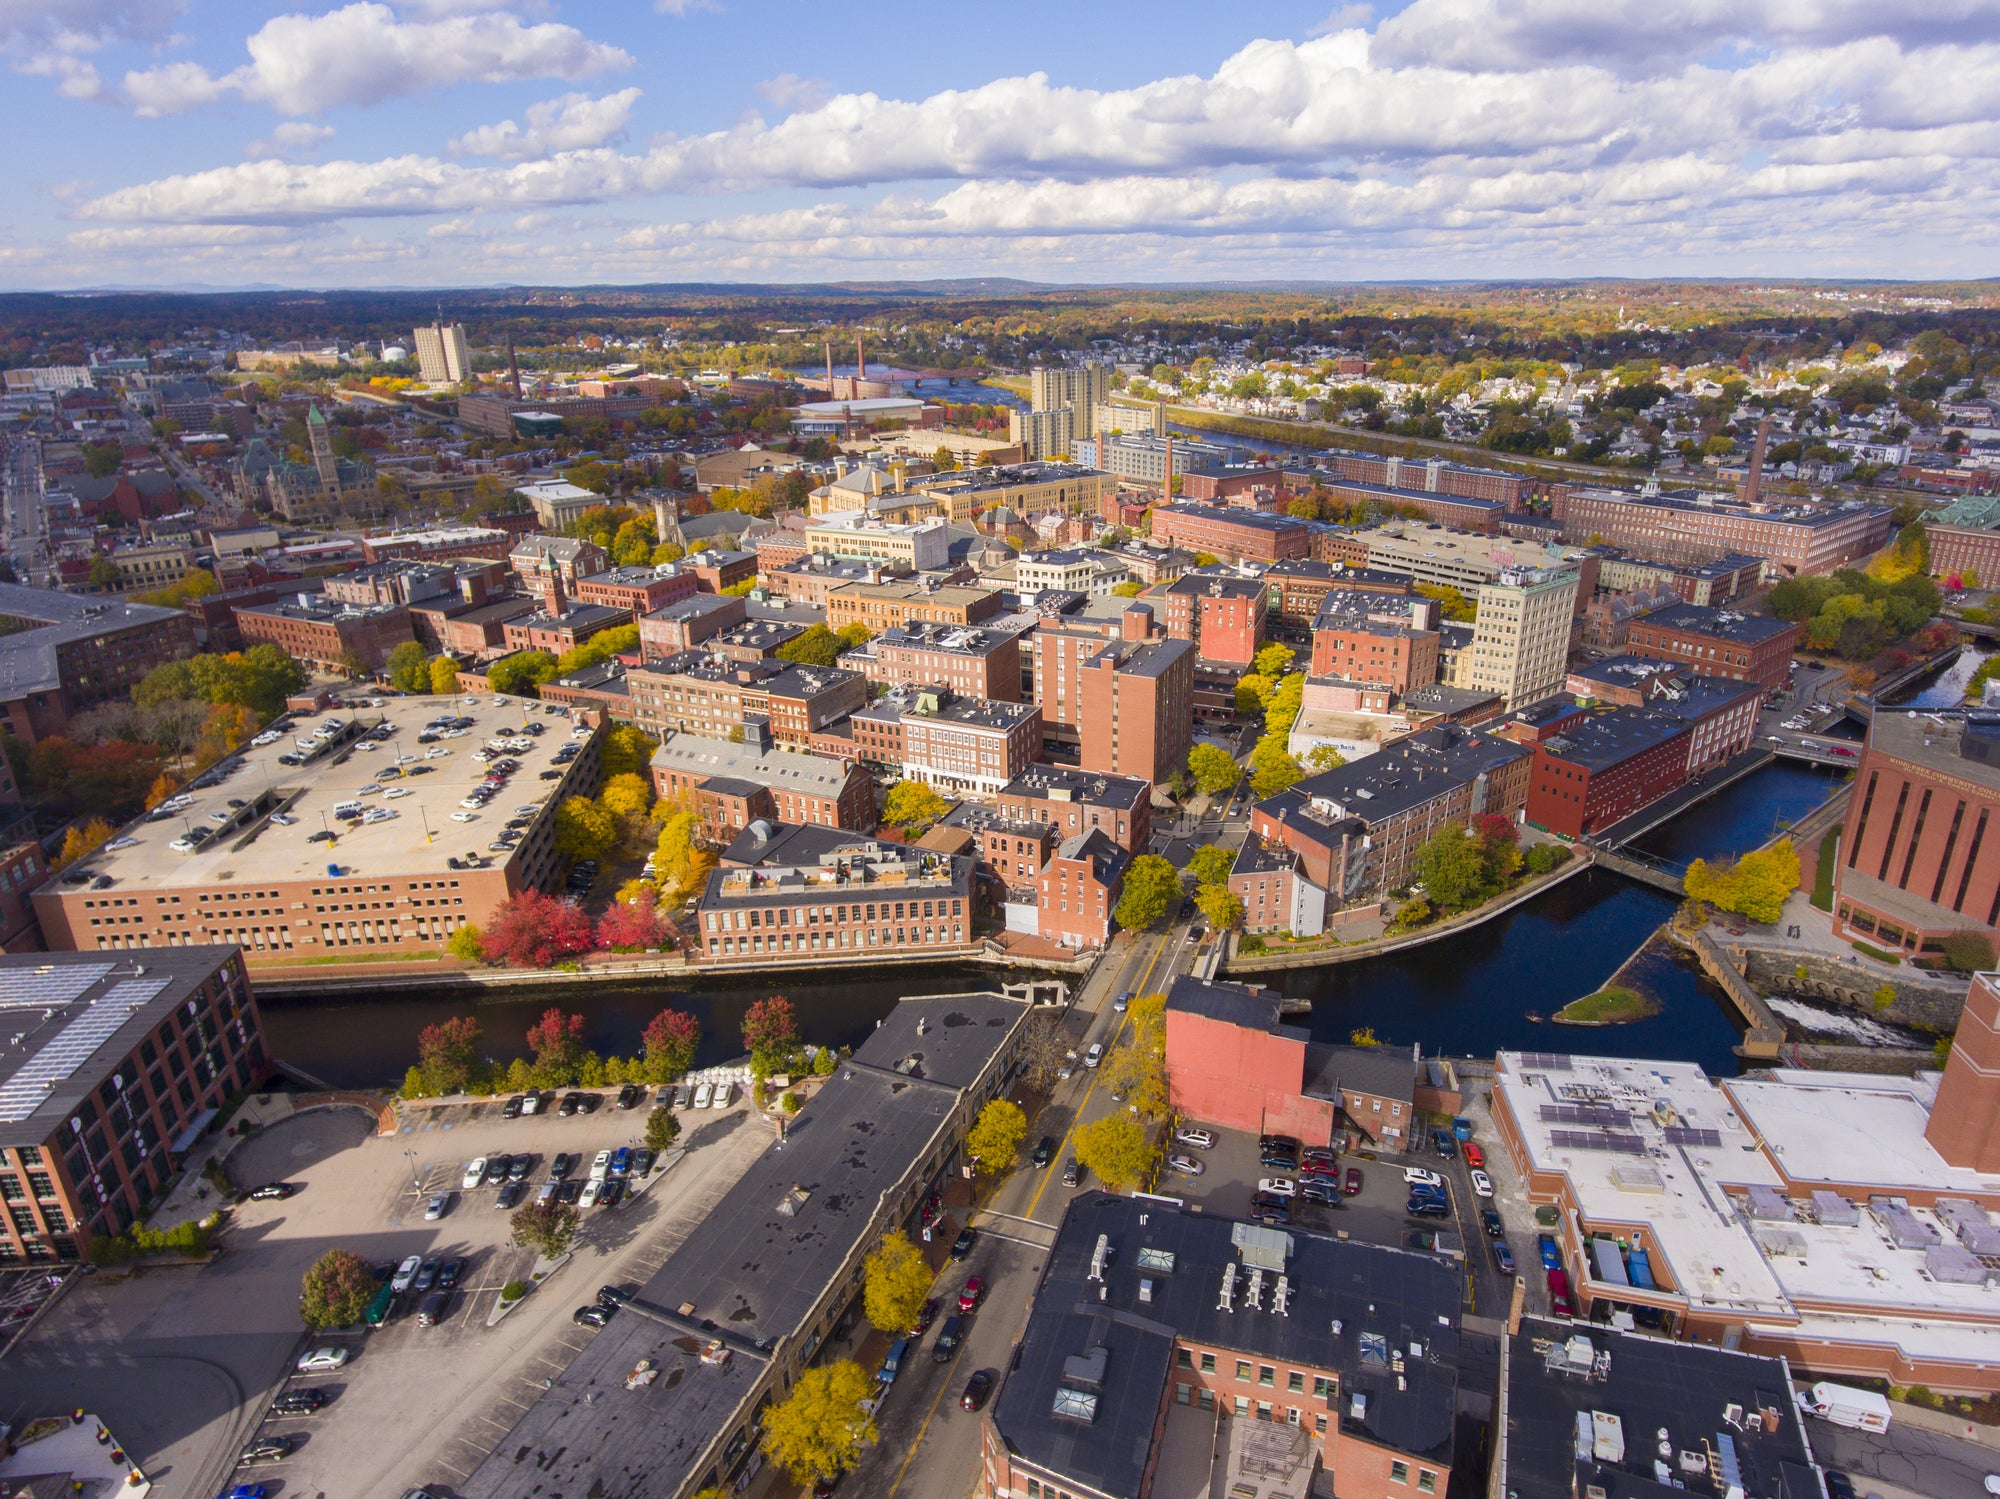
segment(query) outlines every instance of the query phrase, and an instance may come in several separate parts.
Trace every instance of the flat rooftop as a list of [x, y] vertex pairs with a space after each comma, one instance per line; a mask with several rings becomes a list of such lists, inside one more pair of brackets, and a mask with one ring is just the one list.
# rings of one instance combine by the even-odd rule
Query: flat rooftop
[[1686, 603], [1678, 603], [1646, 613], [1642, 619], [1646, 626], [1699, 634], [1743, 644], [1758, 644], [1799, 628], [1795, 624], [1769, 616], [1750, 614], [1737, 610]]
[[1618, 708], [1595, 714], [1561, 731], [1559, 735], [1544, 742], [1543, 748], [1549, 755], [1596, 772], [1614, 767], [1688, 731], [1686, 719], [1646, 708]]
[[1003, 789], [1002, 796], [1131, 808], [1149, 804], [1151, 784], [1139, 778], [1087, 771], [1072, 767], [1047, 763], [1036, 763], [1025, 770]]
[[1959, 719], [1904, 710], [1877, 712], [1869, 734], [1869, 752], [1893, 757], [1953, 777], [1962, 777], [2000, 794], [2000, 714], [1973, 711]]
[[[80, 866], [113, 879], [108, 895], [186, 886], [311, 880], [325, 876], [329, 862], [340, 865], [343, 879], [389, 874], [448, 874], [447, 857], [485, 848], [518, 806], [547, 804], [560, 797], [568, 782], [540, 780], [559, 748], [572, 742], [567, 720], [542, 714], [541, 705], [485, 695], [386, 699], [384, 708], [338, 708], [316, 716], [294, 715], [275, 743], [248, 746], [222, 763], [236, 766], [217, 787], [187, 791], [194, 803], [157, 821], [142, 816]], [[461, 801], [487, 772], [473, 752], [531, 721], [549, 726], [524, 753], [510, 755], [521, 764], [503, 791], [467, 825], [451, 820]], [[357, 738], [300, 766], [282, 765], [279, 756], [301, 754], [296, 742], [335, 718], [368, 730], [386, 726], [386, 739]], [[461, 737], [418, 744], [428, 721], [448, 713], [472, 721]], [[336, 820], [331, 811], [345, 801], [395, 812], [395, 818], [369, 825]], [[222, 828], [192, 853], [169, 847], [194, 827]], [[407, 755], [403, 778], [384, 784], [375, 777]], [[286, 827], [259, 813], [259, 805], [297, 820]], [[340, 835], [335, 843], [307, 842], [309, 835], [331, 829]], [[516, 855], [491, 856], [496, 869]]]

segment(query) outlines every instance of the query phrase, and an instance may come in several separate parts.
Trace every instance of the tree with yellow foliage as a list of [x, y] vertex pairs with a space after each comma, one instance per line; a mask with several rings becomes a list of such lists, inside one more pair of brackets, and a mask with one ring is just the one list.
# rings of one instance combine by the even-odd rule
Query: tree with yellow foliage
[[66, 833], [62, 848], [54, 866], [59, 869], [83, 859], [110, 840], [114, 832], [112, 826], [102, 818], [93, 818], [79, 826], [71, 826]]
[[1725, 861], [1712, 865], [1700, 858], [1691, 863], [1683, 880], [1688, 897], [1747, 917], [1762, 924], [1774, 924], [1781, 918], [1786, 897], [1800, 885], [1799, 859], [1793, 843], [1787, 837], [1765, 849], [1746, 854], [1732, 863]]

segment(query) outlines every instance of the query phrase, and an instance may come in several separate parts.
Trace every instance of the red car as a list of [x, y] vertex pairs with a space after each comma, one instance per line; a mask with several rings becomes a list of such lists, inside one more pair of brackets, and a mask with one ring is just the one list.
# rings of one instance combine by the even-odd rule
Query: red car
[[973, 1313], [983, 1296], [987, 1286], [982, 1276], [975, 1275], [968, 1278], [959, 1296], [957, 1306], [960, 1314]]
[[1566, 1271], [1560, 1268], [1551, 1268], [1546, 1271], [1547, 1283], [1551, 1298], [1552, 1309], [1558, 1315], [1573, 1315], [1574, 1308]]
[[1348, 1167], [1345, 1173], [1343, 1193], [1348, 1196], [1355, 1196], [1361, 1193], [1363, 1182], [1363, 1173], [1359, 1167]]
[[1462, 1145], [1462, 1152], [1467, 1165], [1470, 1169], [1481, 1169], [1484, 1165], [1483, 1151], [1477, 1143], [1467, 1141]]

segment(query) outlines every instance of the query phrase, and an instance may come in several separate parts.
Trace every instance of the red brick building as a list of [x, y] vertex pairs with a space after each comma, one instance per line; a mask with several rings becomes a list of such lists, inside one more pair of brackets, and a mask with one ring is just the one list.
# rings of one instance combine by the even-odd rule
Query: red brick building
[[1151, 538], [1155, 544], [1178, 547], [1196, 553], [1208, 553], [1229, 562], [1245, 560], [1271, 562], [1286, 558], [1305, 558], [1312, 555], [1312, 534], [1307, 522], [1293, 517], [1207, 504], [1175, 504], [1153, 508]]
[[716, 869], [695, 909], [696, 938], [687, 945], [690, 958], [706, 966], [764, 965], [790, 957], [808, 963], [834, 956], [951, 956], [975, 948], [971, 903], [972, 859], [867, 840], [798, 866]]
[[1427, 520], [1457, 529], [1492, 534], [1499, 533], [1501, 519], [1512, 508], [1507, 502], [1342, 479], [1326, 485], [1333, 498], [1345, 504], [1371, 503], [1392, 514], [1405, 514], [1414, 511]]
[[659, 797], [691, 795], [706, 838], [725, 844], [755, 818], [868, 832], [877, 824], [873, 781], [857, 764], [772, 747], [763, 724], [749, 725], [742, 744], [671, 732], [651, 758], [651, 770]]
[[2000, 1175], [2000, 989], [1991, 973], [1973, 977], [1924, 1134], [1933, 1147], [1950, 1165], [1989, 1176]]
[[1788, 685], [1793, 653], [1801, 634], [1801, 626], [1769, 617], [1688, 604], [1675, 604], [1631, 619], [1625, 648], [1632, 654], [1681, 661], [1700, 674], [1756, 682], [1768, 696]]
[[1437, 628], [1438, 606], [1432, 599], [1359, 593], [1330, 593], [1313, 625], [1311, 675], [1387, 686], [1398, 695], [1439, 681], [1441, 637]]
[[635, 723], [652, 734], [687, 733], [725, 740], [732, 730], [762, 719], [777, 744], [805, 748], [812, 734], [864, 707], [869, 689], [861, 674], [837, 668], [791, 665], [775, 661], [739, 662], [717, 655], [687, 652], [662, 660], [651, 660], [628, 671]]
[[1333, 1142], [1338, 1103], [1332, 1078], [1307, 1060], [1312, 1046], [1304, 1029], [1280, 1023], [1280, 996], [1274, 989], [1181, 976], [1173, 982], [1166, 1009], [1166, 1064], [1170, 1101], [1176, 1114], [1192, 1122], [1248, 1132], [1288, 1134], [1308, 1145], [1325, 1146]]
[[1009, 821], [1046, 825], [1055, 829], [1060, 840], [1094, 829], [1103, 829], [1119, 846], [1133, 855], [1144, 851], [1151, 832], [1151, 785], [1138, 778], [1090, 773], [1066, 766], [1037, 763], [1026, 770], [999, 793], [995, 800], [997, 813]]
[[695, 596], [699, 590], [696, 578], [691, 572], [681, 570], [662, 575], [649, 568], [630, 567], [614, 569], [584, 577], [575, 586], [574, 597], [581, 603], [621, 609], [636, 617], [654, 612], [678, 601]]
[[1070, 949], [1087, 950], [1103, 947], [1109, 940], [1129, 854], [1099, 828], [1067, 838], [1058, 845], [1037, 876], [1038, 936]]
[[701, 591], [718, 594], [729, 588], [756, 579], [759, 563], [758, 554], [752, 552], [710, 549], [688, 554], [680, 565], [695, 576]]
[[843, 658], [843, 665], [859, 669], [868, 680], [890, 686], [942, 687], [959, 696], [1018, 703], [1022, 697], [1019, 637], [1012, 632], [921, 622], [887, 628], [863, 648]]
[[697, 594], [642, 617], [639, 622], [640, 643], [643, 654], [648, 659], [663, 658], [693, 650], [721, 632], [747, 620], [747, 604], [743, 598], [710, 594]]
[[1248, 668], [1266, 639], [1268, 588], [1263, 580], [1210, 573], [1189, 573], [1166, 586], [1164, 597], [1167, 633], [1174, 639], [1192, 642], [1201, 661]]
[[991, 795], [1001, 790], [1032, 765], [1042, 749], [1040, 710], [1029, 704], [960, 697], [925, 689], [894, 690], [853, 713], [849, 720], [854, 754], [865, 761], [895, 768], [904, 778], [929, 784], [944, 792]]
[[64, 733], [71, 717], [107, 703], [127, 700], [133, 686], [158, 665], [187, 658], [195, 651], [193, 622], [186, 612], [157, 606], [91, 598], [13, 584], [0, 584], [0, 719], [8, 730], [29, 743]]
[[507, 558], [526, 588], [540, 593], [543, 579], [552, 573], [558, 577], [566, 590], [573, 595], [581, 579], [607, 570], [610, 565], [608, 554], [593, 542], [578, 538], [533, 534], [517, 540]]
[[1203, 473], [1191, 472], [1181, 475], [1180, 493], [1186, 499], [1205, 502], [1216, 502], [1247, 494], [1259, 488], [1279, 488], [1287, 481], [1284, 471], [1274, 467], [1244, 467]]
[[478, 527], [446, 527], [423, 530], [392, 532], [361, 539], [363, 559], [369, 564], [397, 560], [438, 561], [458, 559], [485, 559], [505, 562], [514, 548], [515, 538], [506, 530]]
[[[1263, 577], [1267, 588], [1276, 595], [1279, 619], [1296, 628], [1309, 628], [1320, 613], [1328, 596], [1334, 593], [1360, 593], [1391, 597], [1407, 597], [1413, 592], [1410, 575], [1312, 559], [1288, 559], [1271, 565]], [[1360, 549], [1365, 562], [1366, 547]]]
[[878, 636], [889, 629], [921, 622], [965, 626], [981, 623], [1001, 614], [1001, 598], [997, 589], [968, 585], [933, 586], [915, 579], [877, 582], [852, 582], [832, 589], [826, 594], [827, 626], [835, 631], [858, 622]]
[[1572, 839], [1599, 832], [1681, 786], [1688, 778], [1690, 722], [1653, 709], [1619, 708], [1593, 716], [1535, 747], [1526, 811], [1529, 822]]
[[408, 609], [405, 605], [364, 606], [336, 604], [317, 595], [302, 595], [264, 605], [238, 606], [234, 611], [240, 636], [246, 647], [262, 643], [273, 643], [297, 660], [321, 671], [342, 671], [350, 660], [369, 670], [380, 668], [396, 645], [415, 639]]
[[1962, 721], [1877, 711], [1859, 762], [1837, 854], [1834, 907], [1837, 934], [1915, 956], [1939, 953], [1947, 936], [1969, 930], [1990, 934], [2000, 923], [2000, 714], [1968, 709]]

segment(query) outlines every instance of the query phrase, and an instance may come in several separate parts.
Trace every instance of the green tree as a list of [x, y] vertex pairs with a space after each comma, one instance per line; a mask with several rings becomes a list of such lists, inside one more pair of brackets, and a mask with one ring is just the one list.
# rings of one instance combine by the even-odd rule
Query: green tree
[[1222, 883], [1199, 887], [1195, 895], [1197, 906], [1216, 931], [1233, 930], [1242, 927], [1245, 917], [1245, 909], [1242, 901]]
[[510, 1218], [511, 1242], [518, 1246], [535, 1250], [542, 1258], [557, 1259], [572, 1246], [580, 1230], [581, 1220], [576, 1208], [558, 1200], [530, 1202], [515, 1211]]
[[315, 1330], [350, 1326], [359, 1322], [377, 1291], [372, 1268], [364, 1259], [348, 1250], [335, 1248], [327, 1250], [307, 1271], [303, 1279], [300, 1309], [305, 1325]]
[[1228, 752], [1211, 744], [1199, 743], [1189, 750], [1186, 767], [1194, 777], [1198, 788], [1203, 794], [1213, 797], [1232, 790], [1240, 783], [1243, 774], [1242, 767]]
[[1452, 822], [1439, 829], [1419, 847], [1415, 861], [1416, 874], [1434, 905], [1445, 911], [1461, 910], [1477, 902], [1488, 893], [1488, 873], [1484, 850], [1478, 838], [1462, 824]]
[[903, 1232], [884, 1233], [877, 1247], [867, 1256], [864, 1266], [864, 1311], [871, 1325], [895, 1337], [910, 1335], [915, 1329], [934, 1277], [920, 1250]]
[[985, 1104], [966, 1137], [965, 1146], [968, 1155], [975, 1159], [983, 1173], [997, 1174], [1011, 1167], [1027, 1131], [1027, 1121], [1024, 1112], [1009, 1099], [996, 1098]]
[[1268, 733], [1257, 742], [1251, 756], [1251, 780], [1253, 792], [1261, 799], [1271, 797], [1295, 784], [1305, 776], [1304, 768], [1287, 752], [1285, 735], [1281, 733]]
[[400, 643], [390, 652], [385, 664], [390, 686], [407, 694], [421, 694], [430, 691], [430, 675], [425, 651], [422, 645], [413, 640]]
[[776, 654], [779, 659], [799, 664], [829, 667], [834, 665], [841, 648], [840, 640], [825, 624], [815, 623], [798, 636], [778, 648]]
[[1948, 965], [1955, 971], [1965, 973], [1987, 972], [1993, 969], [1996, 961], [1994, 940], [1990, 933], [1976, 929], [1962, 929], [1943, 938], [1943, 955]]
[[1134, 858], [1125, 872], [1121, 896], [1114, 913], [1119, 926], [1135, 932], [1148, 927], [1164, 915], [1180, 894], [1180, 875], [1166, 858], [1148, 854]]
[[1215, 844], [1206, 844], [1196, 850], [1189, 858], [1186, 868], [1194, 877], [1198, 886], [1225, 885], [1236, 856], [1232, 852]]
[[503, 658], [487, 669], [487, 678], [492, 691], [497, 694], [534, 697], [537, 693], [539, 686], [554, 679], [557, 674], [555, 658], [544, 650], [528, 650]]
[[882, 821], [888, 825], [907, 828], [927, 827], [950, 810], [951, 805], [926, 783], [906, 780], [891, 786], [885, 794]]
[[657, 748], [655, 741], [642, 730], [631, 724], [615, 726], [604, 735], [600, 748], [601, 773], [608, 779], [623, 775], [649, 776], [652, 752]]
[[1420, 595], [1440, 602], [1443, 619], [1448, 622], [1471, 622], [1476, 619], [1477, 607], [1476, 601], [1468, 597], [1459, 589], [1446, 585], [1418, 584], [1415, 591]]
[[1155, 1151], [1145, 1125], [1126, 1115], [1111, 1113], [1077, 1129], [1073, 1138], [1077, 1159], [1099, 1178], [1105, 1187], [1113, 1191], [1126, 1191], [1145, 1179], [1152, 1167]]
[[418, 1038], [420, 1066], [428, 1094], [445, 1094], [463, 1091], [470, 1081], [477, 1061], [482, 1032], [476, 1019], [470, 1015], [453, 1017], [422, 1028]]
[[644, 1137], [645, 1146], [659, 1155], [672, 1148], [679, 1136], [681, 1128], [679, 1118], [671, 1108], [661, 1106], [653, 1109], [648, 1116]]
[[845, 1360], [802, 1370], [788, 1397], [765, 1411], [762, 1449], [804, 1489], [816, 1481], [833, 1479], [857, 1465], [866, 1445], [877, 1440], [879, 1432], [862, 1403], [876, 1393], [874, 1383], [856, 1362]]

